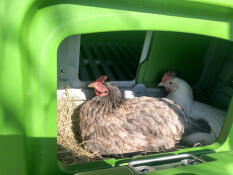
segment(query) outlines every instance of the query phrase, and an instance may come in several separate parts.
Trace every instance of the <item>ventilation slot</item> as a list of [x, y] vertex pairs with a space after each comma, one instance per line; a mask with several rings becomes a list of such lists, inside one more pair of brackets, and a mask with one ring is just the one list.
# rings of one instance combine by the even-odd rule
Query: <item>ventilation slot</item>
[[100, 42], [92, 42], [92, 43], [85, 41], [81, 41], [80, 57], [79, 72], [79, 79], [83, 81], [92, 81], [99, 77], [99, 76], [104, 74], [108, 76], [110, 80], [115, 81], [127, 81], [132, 80], [135, 78], [138, 65], [140, 57], [140, 53], [141, 47], [139, 46], [137, 47], [125, 44], [121, 45], [117, 43], [116, 44], [112, 43]]

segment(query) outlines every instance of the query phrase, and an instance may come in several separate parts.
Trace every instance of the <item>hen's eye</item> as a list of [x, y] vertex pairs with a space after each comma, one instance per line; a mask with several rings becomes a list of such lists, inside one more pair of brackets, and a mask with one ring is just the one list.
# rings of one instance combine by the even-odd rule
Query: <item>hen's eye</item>
[[173, 82], [169, 82], [170, 86], [172, 83]]

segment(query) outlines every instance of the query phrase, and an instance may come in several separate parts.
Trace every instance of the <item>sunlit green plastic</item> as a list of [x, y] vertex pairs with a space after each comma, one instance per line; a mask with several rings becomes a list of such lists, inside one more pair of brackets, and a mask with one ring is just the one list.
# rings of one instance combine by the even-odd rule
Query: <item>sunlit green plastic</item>
[[[75, 172], [106, 168], [123, 165], [129, 161], [111, 159], [103, 161], [70, 166], [66, 166], [57, 162], [56, 137], [56, 85], [57, 49], [62, 40], [71, 35], [98, 32], [133, 30], [150, 30], [180, 32], [217, 37], [233, 41], [233, 2], [228, 0], [150, 0], [136, 0], [132, 1], [126, 0], [111, 1], [107, 0], [56, 0], [36, 0], [0, 0], [0, 7], [0, 101], [0, 174], [44, 175], [51, 174], [71, 174]], [[232, 125], [233, 115], [233, 104], [231, 104], [224, 127], [219, 140], [213, 145], [204, 147], [185, 149], [179, 152], [199, 150], [220, 152], [225, 151], [226, 156], [232, 154], [233, 142], [233, 129]], [[162, 174], [175, 174], [182, 172], [191, 172], [197, 174], [204, 174], [211, 170], [211, 174], [218, 174], [220, 167], [214, 165], [221, 164], [228, 174], [233, 174], [232, 161], [224, 156], [216, 156], [215, 164], [208, 163], [201, 165], [182, 168], [176, 170], [168, 169], [157, 173]], [[148, 74], [139, 73], [138, 82], [148, 80], [148, 86], [154, 86], [149, 82], [155, 80]], [[111, 169], [112, 173], [119, 174], [127, 174], [128, 170], [117, 170]], [[104, 171], [100, 174], [110, 174], [109, 171]]]

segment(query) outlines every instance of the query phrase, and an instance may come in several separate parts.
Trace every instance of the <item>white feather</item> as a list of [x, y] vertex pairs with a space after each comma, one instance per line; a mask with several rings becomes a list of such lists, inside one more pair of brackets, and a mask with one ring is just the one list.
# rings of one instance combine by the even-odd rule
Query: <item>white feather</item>
[[176, 88], [172, 90], [172, 92], [168, 94], [167, 98], [174, 101], [174, 102], [182, 107], [187, 114], [189, 114], [191, 111], [193, 100], [193, 94], [192, 89], [189, 85], [188, 83], [187, 83], [183, 80], [179, 78], [175, 77], [171, 80], [176, 84]]
[[194, 101], [191, 112], [190, 116], [193, 118], [199, 119], [203, 119], [209, 123], [211, 130], [210, 134], [216, 138], [219, 136], [222, 126], [226, 114], [227, 113], [223, 111], [215, 108], [206, 104], [201, 103], [197, 101]]
[[193, 100], [193, 94], [192, 89], [189, 85], [188, 83], [181, 79], [174, 76], [173, 80], [176, 84], [177, 85], [175, 89], [170, 93], [168, 94], [167, 98], [168, 98], [174, 101], [174, 102], [182, 107], [187, 115], [195, 119], [202, 119], [209, 123], [211, 130], [210, 134], [198, 132], [190, 135], [186, 138], [184, 140], [188, 142], [194, 143], [195, 142], [197, 143], [198, 141], [203, 140], [205, 140], [201, 142], [204, 144], [209, 144], [214, 142], [218, 136], [219, 136], [226, 113], [223, 111], [215, 108], [206, 104], [201, 103]]

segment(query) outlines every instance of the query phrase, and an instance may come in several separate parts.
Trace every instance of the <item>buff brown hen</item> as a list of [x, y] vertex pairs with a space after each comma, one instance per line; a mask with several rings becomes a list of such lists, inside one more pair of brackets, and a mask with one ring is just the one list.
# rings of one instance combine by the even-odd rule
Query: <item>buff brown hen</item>
[[185, 126], [189, 122], [181, 108], [170, 100], [163, 98], [142, 97], [131, 99], [125, 99], [117, 87], [113, 85], [109, 82], [105, 82], [108, 76], [102, 76], [93, 83], [88, 86], [89, 87], [94, 88], [96, 96], [92, 99], [88, 101], [80, 108], [78, 118], [78, 123], [84, 147], [88, 151], [101, 154], [119, 154], [143, 151], [157, 151], [160, 149], [169, 149], [174, 148], [176, 143], [180, 140], [184, 132]]

